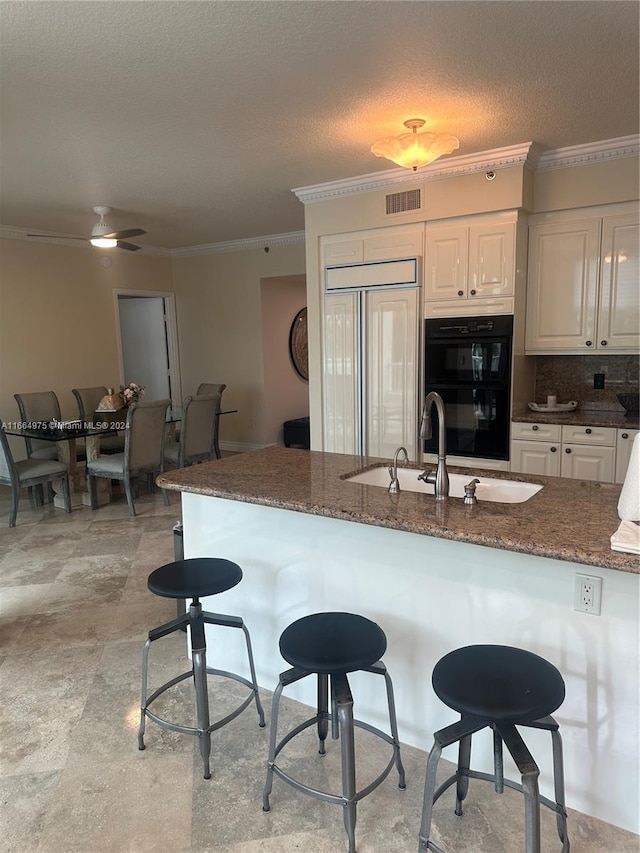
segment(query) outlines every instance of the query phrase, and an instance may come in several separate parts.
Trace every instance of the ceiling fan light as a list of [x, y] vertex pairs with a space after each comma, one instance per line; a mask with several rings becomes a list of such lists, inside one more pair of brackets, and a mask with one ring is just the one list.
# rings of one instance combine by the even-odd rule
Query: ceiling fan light
[[454, 136], [447, 134], [438, 134], [427, 132], [418, 133], [418, 128], [424, 124], [424, 120], [418, 119], [412, 119], [404, 122], [406, 127], [411, 128], [411, 132], [379, 140], [371, 148], [371, 152], [379, 157], [384, 157], [401, 166], [415, 170], [425, 166], [432, 162], [442, 155], [451, 153], [459, 147], [459, 140]]
[[100, 237], [92, 237], [90, 241], [92, 246], [102, 248], [115, 248], [118, 242], [116, 239], [112, 239]]

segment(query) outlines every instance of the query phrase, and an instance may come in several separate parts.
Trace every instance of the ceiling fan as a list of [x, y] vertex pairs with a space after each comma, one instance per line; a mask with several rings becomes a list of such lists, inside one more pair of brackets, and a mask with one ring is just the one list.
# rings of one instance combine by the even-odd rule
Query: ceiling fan
[[[146, 234], [145, 230], [139, 228], [122, 230], [115, 230], [104, 218], [111, 212], [112, 208], [104, 205], [93, 206], [93, 210], [101, 219], [93, 226], [90, 237], [72, 237], [66, 238], [88, 241], [94, 246], [101, 248], [118, 248], [130, 251], [140, 250], [140, 246], [124, 241], [128, 238]], [[59, 239], [66, 239], [60, 235], [28, 234], [27, 237], [55, 237]]]

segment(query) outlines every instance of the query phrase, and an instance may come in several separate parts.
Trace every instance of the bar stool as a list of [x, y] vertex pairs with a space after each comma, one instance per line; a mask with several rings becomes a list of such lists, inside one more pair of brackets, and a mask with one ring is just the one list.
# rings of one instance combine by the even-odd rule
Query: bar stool
[[[324, 801], [342, 805], [350, 853], [355, 853], [356, 803], [382, 783], [395, 763], [399, 776], [399, 788], [405, 789], [405, 774], [401, 760], [392, 683], [385, 666], [380, 659], [386, 650], [386, 636], [377, 624], [361, 616], [339, 612], [311, 614], [294, 622], [285, 629], [280, 638], [280, 654], [293, 667], [281, 673], [273, 698], [267, 777], [263, 798], [263, 810], [268, 813], [274, 773], [296, 789]], [[341, 740], [342, 795], [330, 794], [310, 787], [295, 779], [275, 763], [278, 753], [297, 735], [312, 725], [317, 725], [320, 755], [324, 755], [329, 719], [331, 723], [332, 738]], [[353, 718], [353, 698], [346, 674], [355, 671], [364, 671], [385, 676], [391, 735]], [[279, 705], [283, 688], [313, 674], [317, 675], [317, 714], [288, 732], [283, 739], [276, 743]], [[356, 791], [354, 729], [356, 725], [392, 745], [393, 753], [386, 767], [372, 783], [360, 791]], [[331, 714], [327, 709], [331, 695]]]
[[[210, 779], [211, 733], [225, 725], [236, 717], [255, 699], [260, 728], [265, 726], [264, 712], [260, 701], [249, 632], [240, 617], [210, 613], [202, 610], [200, 597], [218, 594], [236, 586], [242, 578], [242, 571], [238, 565], [225, 559], [213, 558], [196, 558], [175, 561], [153, 571], [148, 578], [148, 590], [159, 596], [176, 599], [191, 599], [191, 603], [186, 613], [150, 631], [143, 650], [141, 708], [138, 744], [140, 751], [145, 749], [144, 738], [146, 718], [169, 730], [197, 736], [204, 767], [204, 779]], [[173, 678], [147, 696], [148, 655], [151, 643], [185, 627], [189, 630], [192, 654], [192, 669]], [[245, 634], [251, 680], [230, 672], [206, 666], [205, 624], [209, 624], [241, 629]], [[176, 684], [192, 676], [194, 681], [197, 727], [192, 727], [173, 723], [155, 714], [149, 707], [156, 699]], [[250, 689], [248, 697], [233, 711], [215, 722], [210, 723], [207, 683], [207, 674], [217, 675], [237, 681]]]
[[[429, 838], [433, 805], [450, 786], [456, 783], [456, 815], [462, 816], [462, 804], [467, 794], [470, 778], [493, 781], [496, 793], [503, 793], [505, 785], [524, 794], [525, 818], [525, 853], [540, 853], [540, 803], [556, 812], [557, 829], [564, 853], [569, 851], [565, 803], [562, 743], [558, 724], [550, 714], [562, 704], [565, 696], [565, 685], [560, 672], [543, 658], [522, 649], [498, 645], [472, 645], [449, 652], [436, 664], [432, 677], [434, 692], [446, 705], [460, 713], [460, 721], [436, 732], [428, 760], [418, 850], [445, 853]], [[539, 795], [538, 787], [539, 769], [518, 731], [517, 726], [548, 730], [552, 738], [555, 802]], [[487, 726], [493, 730], [494, 752], [494, 775], [470, 770], [471, 736]], [[442, 749], [459, 741], [458, 770], [435, 791], [436, 773]], [[517, 766], [522, 778], [522, 784], [503, 779], [503, 741]]]

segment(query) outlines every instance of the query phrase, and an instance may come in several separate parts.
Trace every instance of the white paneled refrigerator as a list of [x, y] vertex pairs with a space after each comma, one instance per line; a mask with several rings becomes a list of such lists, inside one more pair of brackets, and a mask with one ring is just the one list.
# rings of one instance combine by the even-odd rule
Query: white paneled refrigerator
[[411, 459], [418, 459], [418, 418], [420, 323], [420, 293], [417, 258], [403, 260], [327, 268], [325, 274], [323, 352], [323, 370], [324, 450], [390, 458], [399, 446], [405, 446]]

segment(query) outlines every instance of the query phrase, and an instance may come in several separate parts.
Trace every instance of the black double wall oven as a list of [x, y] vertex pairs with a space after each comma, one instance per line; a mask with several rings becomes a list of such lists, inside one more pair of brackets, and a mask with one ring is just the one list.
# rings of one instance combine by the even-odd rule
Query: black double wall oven
[[[452, 455], [500, 460], [509, 460], [510, 391], [513, 318], [510, 314], [497, 316], [435, 319], [425, 320], [425, 394], [435, 390], [441, 395], [445, 405], [447, 453]], [[437, 414], [433, 406], [434, 426], [431, 439], [424, 442], [424, 452], [437, 453]]]

